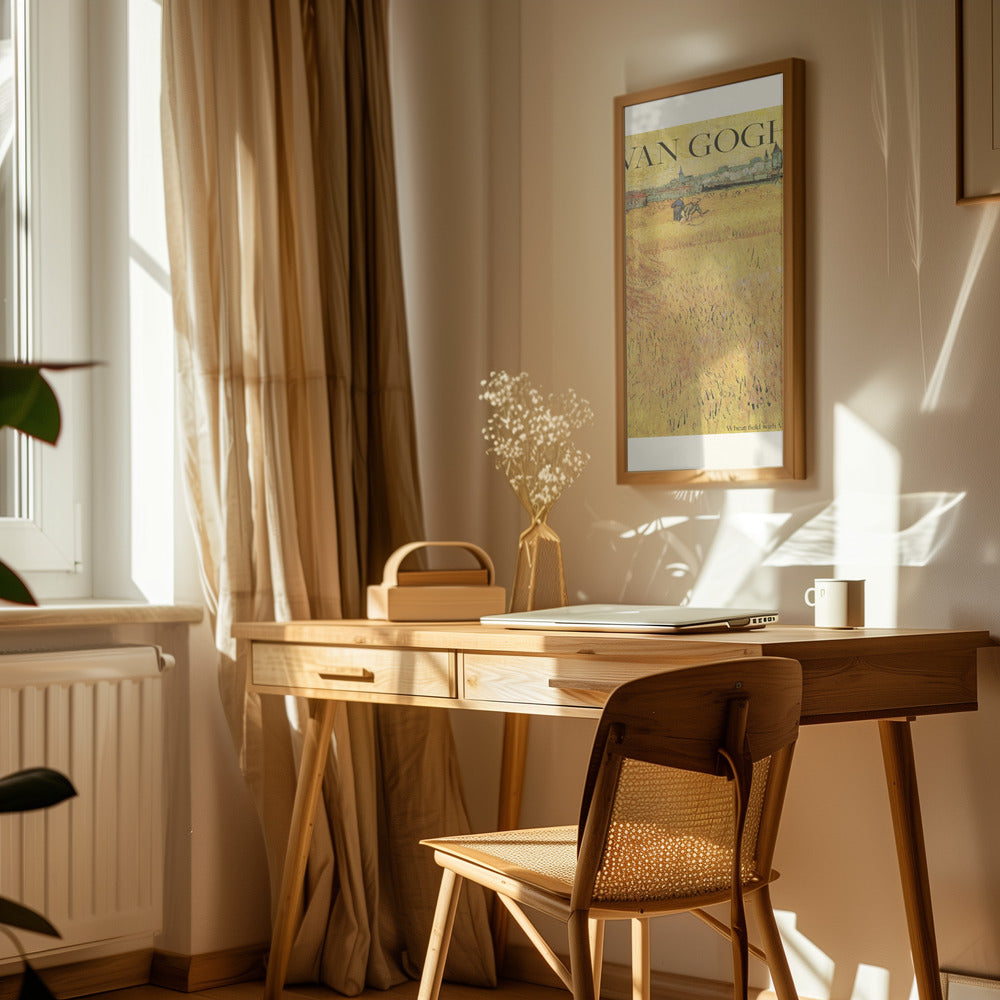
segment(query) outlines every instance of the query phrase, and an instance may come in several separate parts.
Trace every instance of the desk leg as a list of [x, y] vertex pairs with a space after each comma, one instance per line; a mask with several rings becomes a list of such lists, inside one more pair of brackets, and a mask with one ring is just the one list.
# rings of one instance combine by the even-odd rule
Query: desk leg
[[[523, 780], [525, 766], [529, 716], [524, 714], [506, 714], [505, 718], [499, 794], [497, 830], [515, 829], [519, 822]], [[491, 920], [495, 961], [498, 977], [502, 968], [506, 943], [508, 912], [498, 898], [494, 898]]]
[[310, 716], [305, 729], [302, 756], [297, 782], [287, 846], [266, 974], [264, 1000], [277, 1000], [281, 997], [292, 945], [296, 931], [311, 838], [332, 732], [337, 702], [323, 699], [312, 703]]
[[905, 720], [879, 720], [879, 726], [883, 756], [914, 969], [920, 1000], [942, 1000], [937, 949], [911, 735], [910, 722]]

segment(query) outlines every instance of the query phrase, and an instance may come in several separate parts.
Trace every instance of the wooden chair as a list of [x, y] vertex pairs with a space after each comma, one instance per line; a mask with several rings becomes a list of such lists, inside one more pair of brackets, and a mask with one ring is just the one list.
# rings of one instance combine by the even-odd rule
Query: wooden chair
[[[771, 861], [801, 708], [801, 670], [798, 661], [774, 657], [755, 657], [671, 670], [625, 683], [611, 693], [598, 726], [584, 790], [579, 825], [425, 840], [444, 870], [418, 1000], [437, 1000], [461, 883], [468, 878], [494, 891], [576, 1000], [594, 1000], [599, 994], [605, 920], [631, 919], [633, 976], [640, 997], [649, 997], [649, 918], [673, 912], [690, 912], [733, 941], [735, 1000], [746, 1000], [748, 951], [767, 963], [779, 1000], [797, 1000], [771, 906], [768, 886], [776, 877]], [[569, 929], [569, 971], [526, 916], [525, 907], [559, 918]], [[751, 902], [764, 949], [748, 945], [743, 897]], [[703, 906], [730, 901], [729, 924], [703, 911]]]

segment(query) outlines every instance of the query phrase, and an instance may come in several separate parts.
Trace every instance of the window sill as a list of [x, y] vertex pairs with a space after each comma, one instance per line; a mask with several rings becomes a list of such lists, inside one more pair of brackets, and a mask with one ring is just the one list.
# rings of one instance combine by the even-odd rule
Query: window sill
[[205, 611], [200, 605], [188, 604], [166, 605], [153, 605], [136, 602], [91, 600], [70, 602], [47, 602], [37, 608], [14, 605], [0, 605], [0, 629], [15, 628], [67, 628], [142, 624], [198, 624], [202, 619]]

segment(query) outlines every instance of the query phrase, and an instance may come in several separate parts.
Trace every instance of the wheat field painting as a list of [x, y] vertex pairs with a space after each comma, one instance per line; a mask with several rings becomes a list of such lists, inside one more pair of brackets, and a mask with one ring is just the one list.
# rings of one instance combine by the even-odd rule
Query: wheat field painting
[[616, 330], [618, 477], [620, 483], [753, 481], [805, 477], [803, 362], [804, 302], [803, 93], [804, 63], [789, 59], [623, 95], [615, 99], [616, 129]]
[[779, 178], [651, 201], [627, 210], [625, 230], [625, 336], [627, 437], [632, 438], [781, 431], [783, 368], [782, 186]]

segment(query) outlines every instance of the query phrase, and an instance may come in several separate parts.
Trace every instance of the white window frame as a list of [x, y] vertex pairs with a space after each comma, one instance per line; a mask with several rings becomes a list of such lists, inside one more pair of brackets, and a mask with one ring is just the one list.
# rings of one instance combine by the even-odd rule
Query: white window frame
[[[87, 5], [52, 0], [15, 0], [18, 34], [18, 146], [21, 210], [27, 224], [22, 231], [21, 294], [22, 329], [29, 335], [31, 360], [78, 360], [90, 357], [90, 216], [88, 26]], [[62, 432], [56, 448], [32, 441], [33, 491], [28, 517], [0, 518], [0, 557], [25, 578], [37, 598], [77, 598], [91, 596], [88, 537], [90, 482], [90, 372], [80, 370], [48, 375], [56, 391], [62, 414]]]

